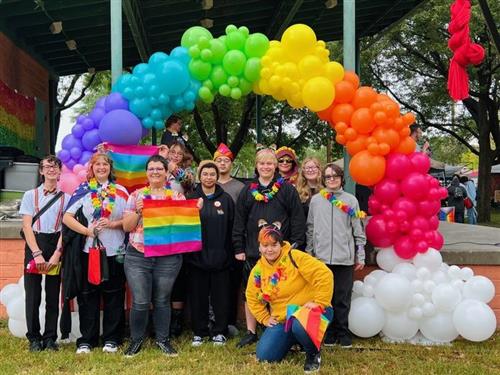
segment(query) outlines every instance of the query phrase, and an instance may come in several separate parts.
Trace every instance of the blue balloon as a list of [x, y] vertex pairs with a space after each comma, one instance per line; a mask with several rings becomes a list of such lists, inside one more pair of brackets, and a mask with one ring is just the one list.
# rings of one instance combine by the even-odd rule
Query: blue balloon
[[107, 113], [101, 121], [101, 124], [99, 128], [99, 136], [102, 141], [123, 145], [134, 145], [138, 143], [142, 136], [142, 129], [140, 120], [131, 112], [122, 109], [118, 109]]
[[154, 66], [155, 65], [160, 64], [163, 62], [167, 61], [169, 58], [169, 57], [166, 53], [162, 52], [156, 52], [151, 55], [148, 61], [149, 64]]
[[104, 107], [105, 97], [101, 97], [103, 98], [98, 99], [95, 104], [95, 108], [101, 108], [103, 109]]
[[133, 68], [132, 72], [135, 76], [139, 77], [143, 76], [148, 73], [150, 69], [148, 64], [146, 63], [140, 63]]
[[82, 143], [84, 148], [88, 151], [93, 151], [96, 146], [102, 142], [99, 136], [99, 130], [97, 129], [93, 129], [87, 132], [86, 132], [82, 138]]
[[180, 60], [183, 64], [188, 65], [191, 59], [187, 49], [183, 47], [179, 46], [173, 49], [170, 54], [171, 57]]
[[68, 152], [71, 148], [75, 147], [82, 148], [82, 141], [79, 139], [73, 136], [73, 134], [67, 134], [63, 139], [62, 144], [62, 148], [68, 150]]
[[82, 121], [82, 127], [87, 131], [92, 130], [95, 126], [94, 127], [94, 122], [91, 118], [87, 117], [83, 120]]
[[104, 116], [106, 112], [104, 108], [105, 104], [105, 98], [102, 98], [98, 100], [103, 102], [102, 103], [102, 107], [97, 107], [92, 110], [88, 115], [91, 120], [92, 118], [93, 124], [94, 122], [94, 127], [98, 128], [101, 120]]
[[152, 109], [150, 104], [148, 100], [144, 98], [138, 99], [140, 98], [135, 98], [130, 102], [129, 107], [130, 111], [137, 116], [141, 118], [147, 117], [151, 110]]

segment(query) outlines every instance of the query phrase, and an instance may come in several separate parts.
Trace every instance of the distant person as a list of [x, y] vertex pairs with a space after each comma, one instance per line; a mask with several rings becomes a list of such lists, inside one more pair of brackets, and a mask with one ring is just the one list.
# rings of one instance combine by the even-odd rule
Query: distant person
[[[416, 152], [422, 152], [430, 156], [431, 153], [430, 146], [429, 142], [423, 138], [423, 132], [421, 126], [416, 124], [414, 124], [410, 126], [410, 137], [413, 138], [416, 143]], [[421, 147], [421, 145], [422, 141], [423, 143]]]
[[473, 181], [466, 176], [462, 176], [460, 179], [461, 184], [464, 186], [467, 193], [467, 197], [469, 200], [469, 207], [467, 207], [467, 203], [464, 199], [464, 204], [466, 207], [467, 212], [468, 224], [474, 225], [477, 224], [477, 212], [476, 208], [477, 202], [477, 196], [476, 187]]
[[166, 129], [162, 136], [161, 141], [161, 145], [166, 145], [170, 147], [172, 143], [177, 142], [186, 145], [188, 140], [188, 136], [182, 134], [181, 130], [182, 126], [182, 122], [181, 118], [175, 115], [171, 115], [166, 121], [165, 125]]
[[452, 180], [448, 189], [448, 206], [455, 208], [455, 222], [460, 223], [464, 223], [464, 219], [465, 207], [464, 200], [467, 196], [467, 192], [464, 186], [463, 187], [460, 183], [459, 177], [455, 175]]
[[278, 172], [285, 180], [295, 186], [299, 175], [299, 167], [296, 154], [294, 150], [289, 147], [283, 146], [276, 150], [276, 155], [278, 162]]

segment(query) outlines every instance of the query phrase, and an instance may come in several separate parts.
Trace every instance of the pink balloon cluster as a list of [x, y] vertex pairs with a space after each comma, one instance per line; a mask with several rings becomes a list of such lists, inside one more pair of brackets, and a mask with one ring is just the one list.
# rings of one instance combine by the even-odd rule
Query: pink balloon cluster
[[439, 250], [443, 245], [443, 237], [438, 231], [439, 221], [437, 215], [441, 206], [440, 201], [448, 196], [446, 188], [441, 187], [438, 180], [427, 174], [430, 168], [430, 158], [423, 153], [416, 152], [409, 155], [397, 153], [390, 154], [387, 158], [385, 175], [383, 180], [375, 185], [373, 194], [369, 199], [369, 211], [372, 216], [368, 224], [366, 230], [368, 238], [376, 247], [387, 247], [393, 245], [396, 253], [399, 257], [406, 259], [412, 258], [418, 253], [425, 253], [429, 247]]
[[64, 192], [68, 194], [72, 194], [79, 184], [85, 181], [87, 177], [87, 173], [88, 163], [84, 164], [86, 165], [77, 164], [74, 166], [72, 172], [68, 167], [63, 165], [62, 171], [59, 182], [59, 188]]

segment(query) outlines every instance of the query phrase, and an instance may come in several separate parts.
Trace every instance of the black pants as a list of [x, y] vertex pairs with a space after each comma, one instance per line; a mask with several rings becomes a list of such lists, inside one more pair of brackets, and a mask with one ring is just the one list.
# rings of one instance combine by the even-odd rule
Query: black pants
[[464, 223], [464, 218], [465, 210], [457, 210], [455, 207], [455, 222], [458, 223]]
[[[116, 257], [107, 257], [109, 269], [109, 280], [104, 282], [97, 286], [89, 283], [87, 277], [83, 278], [83, 285], [82, 290], [77, 297], [79, 308], [80, 330], [82, 335], [77, 341], [77, 345], [85, 344], [95, 347], [99, 345], [100, 325], [100, 315], [101, 299], [103, 304], [103, 343], [110, 342], [119, 345], [122, 343], [123, 337], [125, 317], [124, 313], [125, 279], [123, 264], [116, 261]], [[84, 253], [82, 257], [82, 266], [84, 270], [88, 270], [88, 254]]]
[[[41, 303], [42, 275], [25, 273], [24, 278], [27, 332], [26, 336], [30, 342], [36, 340], [57, 339], [57, 325], [59, 310], [60, 275], [48, 276], [45, 277], [46, 308], [45, 319], [45, 329], [42, 337], [40, 333], [39, 308]], [[55, 251], [60, 232], [48, 234], [44, 233], [35, 234], [35, 238], [45, 260], [48, 261]], [[24, 267], [33, 259], [31, 249], [26, 245], [25, 252]]]
[[209, 271], [193, 266], [189, 267], [189, 298], [191, 313], [191, 319], [194, 335], [204, 337], [209, 336], [209, 297], [215, 316], [215, 323], [212, 329], [212, 335], [225, 334], [227, 330], [229, 311], [229, 295], [230, 289], [229, 284], [230, 278], [228, 269], [219, 271]]
[[354, 266], [332, 265], [327, 265], [330, 270], [332, 271], [334, 279], [334, 290], [332, 300], [332, 304], [334, 312], [333, 319], [327, 330], [328, 334], [333, 335], [339, 340], [344, 337], [351, 338], [351, 334], [348, 328], [348, 316], [350, 310], [354, 271]]
[[230, 283], [229, 288], [229, 311], [228, 324], [236, 326], [238, 315], [239, 307], [240, 293], [242, 281], [242, 276], [243, 262], [234, 260], [229, 270]]

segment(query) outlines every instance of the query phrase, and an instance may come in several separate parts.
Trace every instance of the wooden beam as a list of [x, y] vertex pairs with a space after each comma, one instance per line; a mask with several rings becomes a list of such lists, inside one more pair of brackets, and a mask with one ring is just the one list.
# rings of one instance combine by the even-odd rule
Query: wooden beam
[[123, 0], [123, 11], [126, 17], [131, 30], [134, 41], [142, 61], [146, 62], [151, 54], [152, 53], [146, 30], [144, 24], [141, 7], [137, 1], [138, 0]]

